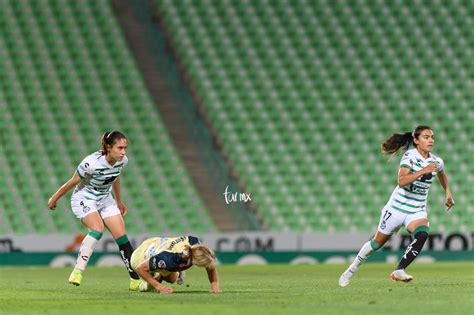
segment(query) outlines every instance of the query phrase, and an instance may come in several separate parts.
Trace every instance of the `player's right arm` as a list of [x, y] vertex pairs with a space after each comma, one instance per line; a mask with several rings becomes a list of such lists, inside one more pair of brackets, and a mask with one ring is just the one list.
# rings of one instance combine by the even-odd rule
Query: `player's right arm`
[[56, 204], [59, 199], [71, 189], [80, 183], [81, 179], [78, 174], [79, 173], [75, 172], [71, 179], [70, 179], [58, 189], [48, 201], [48, 207], [53, 210], [56, 208]]
[[169, 294], [173, 293], [173, 289], [165, 286], [160, 283], [151, 275], [151, 271], [149, 267], [149, 260], [146, 260], [146, 261], [139, 265], [135, 270], [143, 280], [144, 280], [154, 287], [156, 291], [160, 293], [161, 294]]
[[403, 187], [409, 185], [414, 182], [421, 176], [425, 174], [436, 172], [438, 169], [437, 163], [435, 162], [430, 164], [424, 168], [415, 173], [411, 173], [411, 169], [405, 167], [401, 167], [399, 170], [398, 177], [398, 185], [399, 187]]
[[206, 268], [206, 273], [207, 271], [209, 281], [211, 285], [210, 293], [220, 293], [221, 291], [219, 286], [219, 282], [217, 270], [214, 266], [210, 266]]

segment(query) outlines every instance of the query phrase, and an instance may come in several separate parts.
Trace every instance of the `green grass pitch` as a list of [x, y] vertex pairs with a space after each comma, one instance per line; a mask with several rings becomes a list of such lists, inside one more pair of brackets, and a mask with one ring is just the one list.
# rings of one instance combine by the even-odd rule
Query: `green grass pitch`
[[398, 314], [474, 314], [474, 264], [470, 262], [456, 263], [415, 264], [408, 269], [415, 279], [410, 283], [398, 283], [388, 279], [393, 266], [386, 264], [370, 263], [363, 266], [347, 288], [341, 288], [337, 286], [338, 277], [346, 266], [340, 265], [306, 265], [297, 267], [288, 265], [246, 266], [235, 266], [227, 265], [218, 267], [222, 294], [208, 294], [209, 285], [205, 271], [196, 267], [189, 269], [185, 285], [173, 285], [175, 291], [174, 295], [162, 296], [152, 292], [142, 293], [128, 291], [128, 278], [124, 268], [114, 267], [91, 267], [86, 271], [82, 286], [76, 288], [66, 282], [71, 268], [25, 267], [0, 267], [0, 314], [79, 314], [83, 315], [98, 314], [244, 314], [248, 315], [259, 314]]

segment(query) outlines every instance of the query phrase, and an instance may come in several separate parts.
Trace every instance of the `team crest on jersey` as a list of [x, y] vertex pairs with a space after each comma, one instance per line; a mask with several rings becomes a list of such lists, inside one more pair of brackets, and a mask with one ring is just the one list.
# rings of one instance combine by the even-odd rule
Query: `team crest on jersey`
[[160, 260], [158, 263], [158, 269], [164, 269], [166, 268], [166, 264], [164, 260]]
[[86, 213], [90, 211], [90, 207], [87, 206], [87, 204], [86, 206], [82, 200], [80, 203], [80, 204], [83, 208], [83, 213]]

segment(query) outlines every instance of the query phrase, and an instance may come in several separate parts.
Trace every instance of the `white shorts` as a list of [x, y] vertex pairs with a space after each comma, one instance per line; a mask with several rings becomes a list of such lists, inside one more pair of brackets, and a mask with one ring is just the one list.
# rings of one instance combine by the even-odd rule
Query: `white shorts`
[[427, 219], [427, 211], [421, 211], [410, 214], [405, 213], [395, 210], [391, 210], [383, 207], [381, 214], [380, 221], [378, 227], [378, 231], [386, 235], [391, 235], [399, 230], [402, 225], [403, 225], [407, 228], [410, 223], [415, 220], [423, 219]]
[[121, 213], [118, 208], [115, 200], [110, 193], [104, 200], [100, 201], [86, 199], [81, 192], [77, 192], [71, 196], [71, 207], [73, 212], [77, 218], [82, 219], [89, 214], [94, 212], [98, 212], [100, 216], [104, 219]]

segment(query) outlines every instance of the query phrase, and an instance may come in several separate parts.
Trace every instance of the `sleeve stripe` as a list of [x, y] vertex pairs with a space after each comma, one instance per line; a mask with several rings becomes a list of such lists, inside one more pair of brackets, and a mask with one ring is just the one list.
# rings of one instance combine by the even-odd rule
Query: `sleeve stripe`
[[412, 167], [406, 164], [402, 164], [401, 166], [400, 164], [400, 168], [407, 168], [413, 171], [414, 171]]
[[81, 175], [78, 167], [76, 170], [76, 172], [82, 180], [83, 178], [84, 180], [84, 176]]

